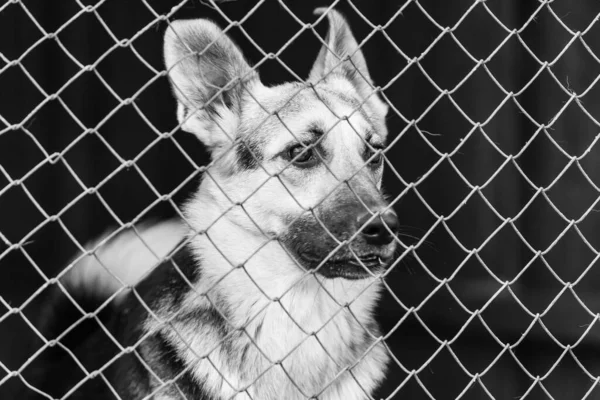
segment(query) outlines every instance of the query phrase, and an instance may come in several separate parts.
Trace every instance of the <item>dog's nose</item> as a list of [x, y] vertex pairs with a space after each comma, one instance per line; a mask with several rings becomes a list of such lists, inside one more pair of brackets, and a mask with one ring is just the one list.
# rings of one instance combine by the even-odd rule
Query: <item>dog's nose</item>
[[391, 243], [394, 238], [393, 232], [394, 233], [398, 230], [399, 226], [398, 218], [394, 212], [390, 210], [384, 212], [379, 216], [369, 220], [374, 215], [369, 212], [365, 213], [358, 218], [359, 227], [363, 227], [361, 234], [368, 244], [373, 245], [385, 245]]

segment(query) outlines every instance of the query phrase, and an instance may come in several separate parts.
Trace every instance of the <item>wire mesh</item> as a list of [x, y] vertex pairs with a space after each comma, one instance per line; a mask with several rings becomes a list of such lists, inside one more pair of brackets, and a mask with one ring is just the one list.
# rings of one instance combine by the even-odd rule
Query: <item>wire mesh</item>
[[[282, 305], [283, 310], [305, 337], [277, 360], [269, 357], [246, 328], [270, 305], [266, 304], [239, 327], [208, 293], [230, 275], [242, 269], [252, 279], [244, 265], [275, 240], [248, 215], [254, 227], [268, 239], [204, 290], [199, 292], [183, 270], [174, 264], [180, 278], [196, 292], [188, 301], [203, 298], [231, 330], [204, 354], [196, 353], [186, 334], [172, 328], [172, 340], [182, 341], [195, 358], [208, 361], [229, 389], [227, 397], [252, 398], [252, 386], [273, 369], [281, 369], [304, 398], [316, 398], [381, 345], [390, 357], [384, 397], [440, 398], [599, 398], [600, 369], [577, 349], [596, 345], [597, 304], [592, 296], [595, 264], [600, 257], [592, 229], [584, 225], [593, 220], [600, 190], [593, 168], [598, 122], [595, 112], [583, 100], [592, 98], [600, 75], [593, 75], [584, 85], [577, 79], [571, 84], [559, 74], [577, 73], [581, 65], [598, 64], [593, 36], [600, 14], [588, 17], [580, 30], [571, 28], [558, 0], [530, 1], [520, 21], [508, 23], [503, 16], [507, 10], [490, 0], [469, 1], [452, 23], [445, 25], [435, 8], [424, 1], [399, 2], [383, 24], [372, 22], [359, 1], [333, 1], [311, 23], [298, 16], [286, 1], [273, 2], [293, 20], [295, 32], [275, 51], [265, 51], [244, 28], [267, 1], [253, 3], [242, 18], [232, 19], [222, 9], [227, 2], [198, 2], [184, 1], [165, 11], [145, 0], [138, 1], [150, 15], [133, 36], [122, 40], [99, 10], [108, 0], [89, 5], [77, 0], [71, 17], [49, 31], [23, 0], [10, 0], [0, 7], [0, 15], [17, 12], [24, 14], [40, 37], [17, 55], [0, 52], [0, 78], [18, 70], [42, 99], [17, 119], [0, 114], [0, 137], [14, 133], [25, 136], [40, 158], [25, 171], [13, 173], [0, 162], [0, 201], [18, 188], [42, 221], [19, 235], [8, 235], [0, 224], [0, 262], [18, 253], [36, 273], [40, 284], [15, 306], [2, 294], [0, 324], [17, 315], [42, 344], [15, 368], [0, 360], [0, 388], [12, 379], [44, 398], [53, 398], [30, 382], [24, 373], [46, 349], [60, 347], [78, 366], [85, 376], [60, 398], [70, 398], [83, 384], [99, 378], [110, 387], [115, 398], [121, 398], [104, 373], [113, 361], [125, 355], [134, 355], [157, 384], [142, 398], [151, 398], [192, 370], [192, 364], [167, 381], [151, 367], [138, 350], [146, 338], [166, 326], [176, 327], [184, 310], [160, 314], [128, 282], [98, 256], [120, 235], [133, 233], [158, 261], [171, 260], [169, 255], [148, 243], [143, 225], [151, 208], [167, 203], [188, 229], [196, 230], [176, 251], [217, 225], [219, 219], [199, 230], [188, 220], [175, 196], [187, 185], [202, 176], [213, 181], [229, 204], [221, 218], [237, 207], [244, 206], [266, 182], [241, 197], [219, 186], [210, 168], [221, 161], [219, 157], [202, 166], [174, 136], [198, 108], [166, 132], [156, 126], [138, 101], [155, 83], [165, 81], [171, 70], [156, 67], [135, 45], [145, 33], [157, 28], [168, 29], [184, 7], [209, 7], [225, 21], [224, 36], [236, 30], [260, 54], [247, 76], [272, 60], [303, 85], [274, 112], [248, 93], [269, 118], [280, 118], [278, 114], [303, 91], [313, 88], [282, 57], [304, 33], [311, 35], [326, 47], [330, 45], [317, 29], [342, 3], [366, 29], [353, 57], [377, 37], [393, 50], [396, 61], [386, 82], [373, 75], [377, 84], [350, 115], [337, 115], [339, 124], [349, 121], [370, 98], [381, 96], [401, 128], [391, 132], [385, 149], [373, 148], [362, 166], [337, 182], [313, 208], [328, 200], [341, 187], [348, 186], [358, 200], [363, 201], [348, 182], [382, 155], [387, 179], [399, 183], [388, 208], [419, 203], [429, 222], [416, 239], [401, 231], [394, 237], [399, 249], [391, 267], [372, 281], [384, 287], [383, 311], [392, 313], [392, 320], [380, 334], [361, 324], [359, 335], [368, 334], [373, 341], [360, 357], [347, 365], [339, 365], [317, 335], [340, 314], [349, 311], [354, 300], [339, 303], [329, 285], [321, 284], [322, 291], [337, 303], [337, 311], [315, 330], [306, 328]], [[89, 258], [96, 260], [120, 287], [91, 312], [80, 306], [61, 279]], [[321, 385], [318, 393], [307, 393], [283, 364], [290, 355], [308, 341], [315, 340], [340, 371]], [[147, 332], [134, 345], [122, 346], [99, 316], [124, 294], [136, 297], [149, 315]], [[267, 360], [269, 366], [241, 385], [210, 356], [240, 331]], [[26, 311], [51, 287], [57, 287], [82, 316], [57, 338], [48, 339]], [[71, 330], [92, 319], [119, 350], [110, 362], [90, 371], [64, 342]], [[92, 74], [117, 103], [93, 125], [82, 120], [65, 99], [69, 90], [84, 74]], [[57, 273], [48, 273], [27, 247], [49, 224], [57, 224], [79, 255]], [[134, 171], [154, 198], [126, 220], [113, 209], [115, 204], [104, 197], [101, 191], [123, 171]], [[102, 132], [113, 116], [128, 107], [154, 136], [130, 157], [124, 157]], [[78, 188], [78, 194], [52, 213], [36, 199], [39, 189], [29, 190], [31, 178], [50, 166], [62, 166]], [[63, 32], [84, 16], [93, 16], [112, 41], [92, 62], [81, 61], [65, 43]], [[90, 246], [63, 219], [88, 196], [94, 197], [117, 225]], [[158, 145], [169, 142], [192, 169], [165, 192], [139, 165]], [[131, 96], [121, 96], [98, 67], [114, 53], [123, 50], [143, 65], [151, 75]], [[50, 42], [75, 66], [61, 84], [49, 91], [40, 84], [25, 62], [30, 53]], [[67, 155], [88, 138], [95, 137], [117, 162], [116, 168], [92, 185], [67, 159]], [[77, 127], [78, 134], [59, 150], [50, 150], [31, 125], [49, 103], [58, 104]], [[392, 28], [409, 13], [418, 14], [433, 33], [417, 52], [402, 47]], [[427, 63], [442, 43], [454, 46], [453, 54], [464, 58], [469, 67], [441, 85]], [[417, 72], [432, 94], [420, 111], [408, 115], [394, 87]], [[405, 361], [405, 350], [390, 345], [411, 320], [431, 342], [426, 356]], [[430, 117], [442, 104], [460, 117], [463, 128], [443, 145], [427, 127]], [[431, 387], [430, 369], [444, 354], [462, 377], [458, 389], [452, 395]], [[532, 45], [531, 32], [543, 19], [557, 25], [565, 39], [553, 54], [536, 51], [541, 40]], [[519, 353], [531, 337], [542, 338], [557, 349], [544, 368], [533, 366]], [[483, 52], [461, 29], [473, 18], [484, 18], [495, 31], [495, 43]], [[418, 142], [433, 161], [416, 172], [403, 173], [399, 146]], [[455, 266], [443, 270], [429, 261], [422, 249], [435, 243], [441, 232], [451, 244]], [[493, 345], [492, 355], [466, 360], [462, 349], [474, 324]], [[458, 99], [465, 90], [477, 97], [480, 77], [484, 75], [497, 95], [483, 96], [487, 112], [465, 108]], [[526, 59], [518, 84], [506, 77], [515, 71], [490, 67], [505, 52], [513, 53], [517, 47]], [[401, 285], [395, 275], [409, 263], [429, 282], [426, 290]], [[442, 185], [432, 189], [427, 186], [444, 167], [462, 189], [445, 202]], [[533, 112], [529, 103], [546, 94], [549, 81], [561, 97], [560, 105], [548, 111], [543, 106]], [[465, 168], [461, 157], [476, 140], [476, 150], [497, 160], [477, 171], [479, 158]], [[272, 303], [282, 304], [281, 298], [315, 271], [307, 271], [277, 297], [253, 280], [261, 294]], [[569, 128], [565, 122], [589, 123], [593, 134], [576, 140], [563, 133]], [[320, 269], [338, 250], [361, 234], [357, 231], [343, 243], [317, 216], [319, 225], [338, 245], [319, 265]], [[557, 386], [564, 363], [573, 363], [571, 370], [583, 376], [576, 386], [563, 382]], [[510, 118], [516, 130], [530, 132], [511, 143], [512, 132], [497, 132], [498, 119]], [[473, 222], [473, 235], [457, 234], [456, 221], [466, 224], [471, 217], [497, 221], [484, 226]], [[436, 296], [453, 303], [463, 317], [448, 317], [446, 310], [430, 311], [445, 305]], [[539, 286], [553, 288], [540, 295], [532, 281], [540, 270], [549, 275]], [[574, 272], [565, 272], [565, 266], [574, 263], [571, 252], [586, 253]], [[505, 368], [508, 359], [520, 376], [492, 377]], [[357, 380], [357, 398], [375, 398], [375, 394]], [[442, 332], [432, 319], [453, 320], [454, 328]], [[217, 100], [235, 81], [220, 87], [202, 108]], [[564, 190], [564, 181], [572, 182], [573, 197], [552, 194]], [[252, 154], [268, 178], [283, 181]], [[500, 200], [503, 192], [521, 197], [508, 206]], [[509, 302], [518, 309], [519, 316], [505, 309], [497, 310], [497, 304]], [[479, 278], [463, 279], [475, 262]], [[541, 223], [549, 213], [560, 222], [547, 226]], [[421, 297], [406, 298], [402, 291], [421, 290]], [[532, 151], [562, 162], [532, 159]], [[514, 391], [498, 389], [521, 379]], [[567, 296], [572, 300], [554, 317], [557, 309]], [[487, 215], [468, 207], [476, 200]], [[386, 61], [365, 57], [369, 66]], [[230, 258], [225, 249], [217, 249], [225, 261]], [[226, 126], [215, 126], [226, 135], [232, 135]], [[536, 168], [547, 163], [553, 167], [539, 172]], [[356, 292], [357, 297], [370, 289], [369, 285]], [[578, 45], [579, 57], [568, 55]], [[569, 200], [578, 204], [575, 211], [568, 207]], [[297, 200], [294, 206], [312, 212]], [[231, 147], [241, 143], [230, 136]], [[579, 325], [573, 332], [563, 326]], [[547, 230], [532, 238], [534, 230]], [[591, 60], [583, 64], [582, 52]], [[569, 322], [570, 312], [579, 315]], [[519, 253], [511, 259], [505, 252]], [[298, 133], [286, 126], [292, 137]], [[368, 270], [355, 253], [357, 262]], [[549, 211], [539, 211], [542, 203]]]

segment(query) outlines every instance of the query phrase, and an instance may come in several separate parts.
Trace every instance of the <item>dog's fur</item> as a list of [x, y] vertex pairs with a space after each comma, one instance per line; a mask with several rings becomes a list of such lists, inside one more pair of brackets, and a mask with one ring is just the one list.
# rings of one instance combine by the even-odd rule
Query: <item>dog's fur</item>
[[384, 376], [388, 357], [372, 313], [380, 288], [380, 277], [396, 248], [393, 240], [372, 244], [360, 230], [378, 218], [386, 222], [395, 218], [381, 192], [382, 163], [379, 156], [387, 135], [384, 119], [388, 108], [375, 92], [363, 56], [344, 18], [334, 10], [328, 12], [329, 32], [306, 83], [290, 83], [266, 88], [232, 41], [214, 24], [206, 20], [175, 21], [166, 31], [164, 52], [167, 70], [178, 105], [177, 115], [182, 128], [196, 135], [210, 150], [213, 158], [195, 195], [184, 205], [185, 220], [146, 225], [91, 244], [96, 254], [77, 261], [61, 281], [66, 291], [86, 310], [102, 310], [82, 320], [81, 313], [59, 289], [48, 304], [41, 331], [50, 338], [60, 338], [45, 353], [57, 377], [40, 368], [31, 382], [58, 398], [68, 392], [68, 398], [239, 399], [367, 399]]

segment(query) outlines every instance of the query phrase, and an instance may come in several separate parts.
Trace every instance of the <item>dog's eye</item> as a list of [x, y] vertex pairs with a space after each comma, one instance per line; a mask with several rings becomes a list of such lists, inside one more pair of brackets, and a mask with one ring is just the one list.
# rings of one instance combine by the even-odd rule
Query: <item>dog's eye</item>
[[382, 164], [383, 160], [383, 154], [382, 152], [383, 148], [379, 147], [373, 147], [372, 149], [368, 149], [366, 153], [366, 159], [369, 160], [369, 165], [374, 168], [377, 168]]
[[291, 147], [288, 151], [288, 157], [291, 162], [295, 165], [301, 167], [308, 167], [312, 166], [316, 163], [317, 159], [312, 148], [302, 144], [298, 144]]

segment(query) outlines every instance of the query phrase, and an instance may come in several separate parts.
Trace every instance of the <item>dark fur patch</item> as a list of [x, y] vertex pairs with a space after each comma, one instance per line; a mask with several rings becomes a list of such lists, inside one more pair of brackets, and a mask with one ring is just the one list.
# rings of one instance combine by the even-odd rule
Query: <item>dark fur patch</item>
[[241, 355], [240, 360], [241, 364], [245, 364], [247, 360], [246, 361], [247, 354], [250, 348], [250, 343], [248, 343], [244, 345]]
[[136, 290], [151, 308], [155, 308], [158, 302], [168, 298], [172, 308], [178, 308], [184, 296], [191, 288], [189, 283], [195, 283], [200, 277], [200, 270], [201, 266], [198, 260], [195, 259], [188, 244], [181, 246], [183, 242], [177, 246], [178, 250], [168, 257], [164, 262], [159, 265], [141, 282], [137, 285]]
[[255, 331], [255, 335], [254, 336], [255, 340], [259, 340], [258, 339], [262, 331], [263, 326], [264, 322], [264, 319], [260, 321], [260, 322], [257, 326]]
[[180, 393], [184, 395], [186, 399], [212, 400], [213, 398], [206, 393], [202, 388], [194, 379], [190, 372], [186, 368], [185, 363], [178, 354], [174, 346], [161, 334], [156, 334], [148, 342], [148, 346], [157, 357], [154, 364], [160, 366], [160, 371], [163, 379], [174, 379], [174, 384], [177, 388], [171, 387], [165, 389], [170, 393], [175, 394]]
[[258, 168], [259, 164], [263, 159], [259, 149], [260, 148], [258, 144], [246, 138], [237, 142], [235, 148], [237, 159], [237, 164], [241, 170], [253, 170]]

